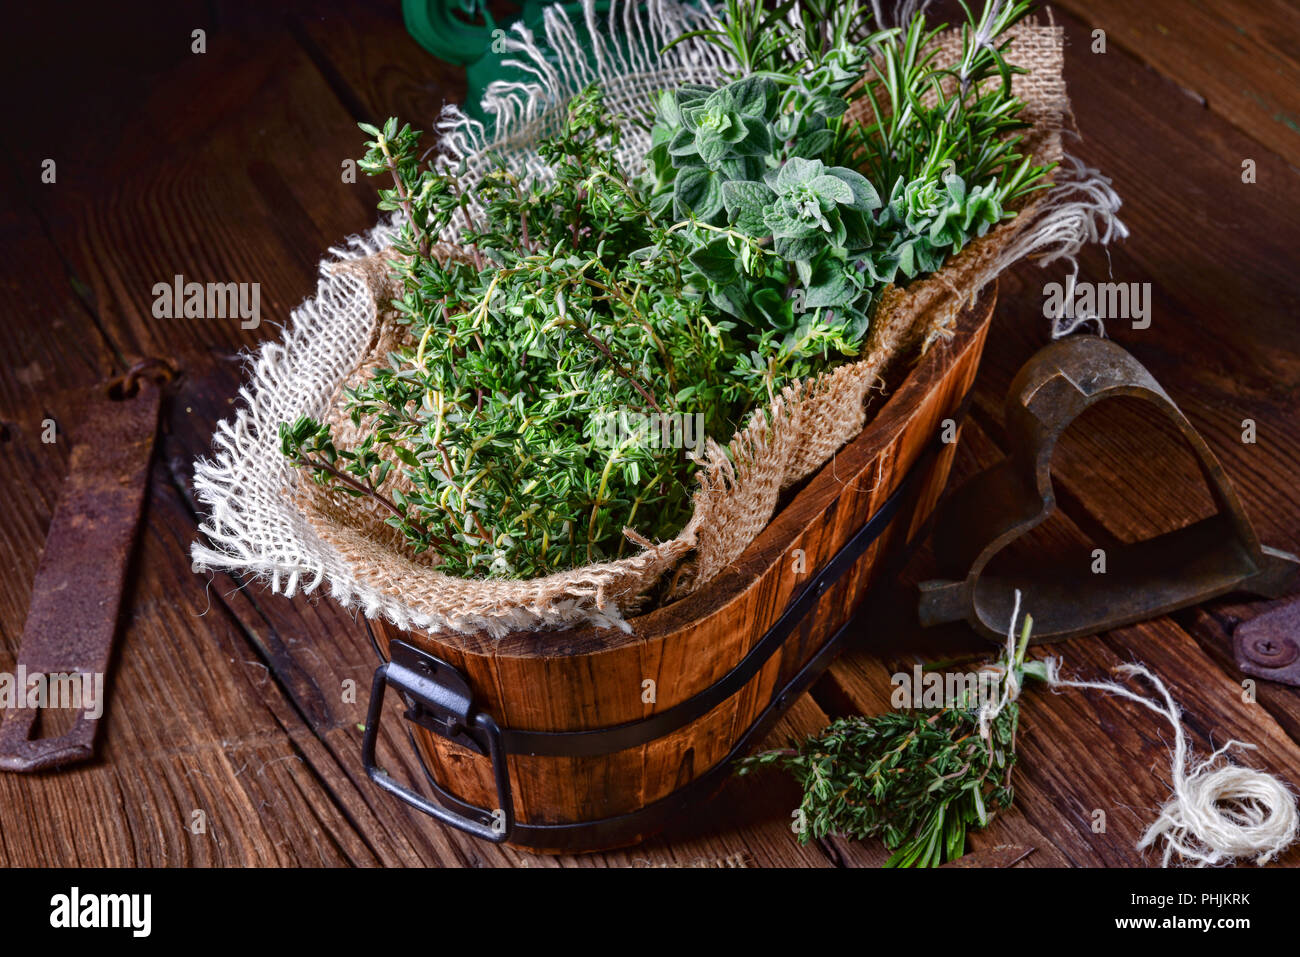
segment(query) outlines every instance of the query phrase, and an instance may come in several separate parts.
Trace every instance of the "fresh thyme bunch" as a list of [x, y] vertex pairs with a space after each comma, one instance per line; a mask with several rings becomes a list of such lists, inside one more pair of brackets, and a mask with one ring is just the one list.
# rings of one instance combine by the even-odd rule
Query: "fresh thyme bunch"
[[[361, 165], [368, 173], [392, 175], [394, 186], [381, 192], [381, 208], [402, 210], [404, 223], [394, 247], [403, 257], [396, 266], [404, 294], [392, 304], [409, 330], [409, 342], [345, 398], [350, 417], [371, 430], [355, 449], [338, 446], [329, 427], [308, 417], [281, 427], [282, 451], [319, 480], [347, 494], [375, 498], [415, 553], [434, 549], [445, 572], [466, 576], [531, 577], [620, 556], [630, 548], [624, 528], [650, 539], [672, 537], [689, 519], [694, 464], [688, 455], [708, 436], [729, 437], [747, 414], [789, 381], [813, 373], [827, 350], [816, 334], [785, 341], [769, 331], [741, 335], [689, 281], [695, 234], [654, 216], [645, 184], [626, 175], [614, 158], [620, 130], [594, 86], [571, 100], [561, 131], [538, 146], [551, 174], [546, 184], [525, 184], [504, 167], [487, 172], [475, 189], [476, 217], [454, 172], [423, 168], [418, 161], [419, 135], [391, 120], [382, 128], [362, 126], [373, 137]], [[460, 226], [457, 251], [437, 256], [437, 238], [454, 223]]]
[[[734, 409], [752, 401], [725, 377], [725, 328], [711, 323], [700, 303], [680, 296], [678, 247], [655, 226], [641, 194], [612, 158], [619, 129], [593, 89], [572, 101], [564, 129], [540, 147], [553, 175], [547, 186], [527, 187], [505, 168], [488, 172], [474, 191], [482, 216], [471, 220], [468, 201], [455, 175], [419, 166], [419, 136], [391, 121], [382, 129], [363, 127], [373, 138], [361, 166], [369, 172], [392, 174], [394, 187], [381, 193], [381, 206], [404, 211], [397, 270], [404, 292], [393, 305], [409, 329], [411, 342], [346, 397], [353, 423], [372, 422], [374, 430], [355, 450], [335, 446], [328, 428], [307, 418], [282, 429], [283, 451], [344, 492], [380, 499], [415, 553], [434, 548], [448, 573], [526, 577], [615, 557], [625, 548], [624, 526], [651, 538], [675, 535], [690, 514], [688, 449], [650, 439], [645, 429], [611, 430], [611, 417], [701, 416], [703, 432], [726, 435], [734, 426]], [[432, 254], [437, 238], [453, 221], [464, 224], [456, 254], [442, 259]], [[633, 260], [631, 252], [658, 243], [661, 256]], [[380, 489], [395, 464], [403, 480]]]
[[963, 855], [967, 830], [985, 826], [995, 811], [1011, 806], [1014, 794], [1010, 779], [1016, 758], [1017, 700], [1004, 694], [1009, 671], [1019, 689], [1027, 677], [1046, 678], [1044, 663], [1023, 661], [1033, 621], [1027, 616], [1015, 652], [1003, 656], [994, 667], [997, 701], [985, 718], [987, 737], [981, 736], [981, 702], [967, 691], [948, 707], [891, 712], [876, 716], [839, 719], [795, 749], [764, 752], [742, 761], [739, 774], [774, 765], [791, 773], [803, 789], [801, 843], [833, 834], [856, 838], [879, 837], [892, 853], [886, 867], [935, 866]]

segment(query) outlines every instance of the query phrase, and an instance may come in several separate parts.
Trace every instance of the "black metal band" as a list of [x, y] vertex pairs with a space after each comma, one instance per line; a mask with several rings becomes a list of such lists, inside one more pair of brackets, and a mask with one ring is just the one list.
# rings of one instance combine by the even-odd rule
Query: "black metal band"
[[923, 456], [887, 500], [801, 591], [767, 632], [732, 670], [704, 690], [677, 704], [643, 719], [603, 729], [557, 732], [502, 729], [502, 739], [508, 753], [548, 756], [585, 757], [612, 753], [642, 745], [663, 737], [699, 719], [747, 685], [783, 645], [788, 637], [818, 602], [823, 594], [842, 578], [885, 530], [897, 513], [918, 466], [924, 465], [929, 456]]

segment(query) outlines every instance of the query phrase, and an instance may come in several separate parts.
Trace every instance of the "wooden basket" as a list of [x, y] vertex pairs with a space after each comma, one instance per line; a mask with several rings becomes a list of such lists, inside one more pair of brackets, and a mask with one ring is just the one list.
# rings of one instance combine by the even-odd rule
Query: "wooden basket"
[[[494, 639], [403, 631], [381, 620], [376, 642], [388, 660], [376, 673], [362, 755], [374, 782], [443, 822], [492, 841], [543, 851], [597, 850], [637, 843], [657, 831], [678, 811], [720, 788], [734, 760], [753, 748], [782, 713], [822, 672], [851, 631], [850, 622], [873, 582], [892, 574], [924, 526], [944, 488], [957, 444], [946, 419], [960, 420], [979, 362], [997, 291], [992, 287], [958, 321], [954, 336], [930, 348], [859, 436], [837, 453], [779, 512], [738, 561], [696, 594], [631, 620], [632, 633], [593, 628]], [[375, 765], [374, 753], [387, 685], [400, 692], [433, 800], [393, 779]]]

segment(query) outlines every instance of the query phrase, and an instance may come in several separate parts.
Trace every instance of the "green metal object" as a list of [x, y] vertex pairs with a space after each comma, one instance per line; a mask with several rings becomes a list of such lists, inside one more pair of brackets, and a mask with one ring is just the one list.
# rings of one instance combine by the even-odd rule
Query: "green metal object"
[[[482, 96], [488, 85], [495, 80], [526, 80], [529, 75], [504, 63], [512, 56], [505, 49], [504, 38], [508, 29], [521, 21], [538, 37], [543, 36], [543, 13], [552, 4], [541, 0], [525, 0], [510, 5], [518, 12], [499, 20], [492, 15], [485, 0], [403, 0], [403, 15], [407, 30], [416, 41], [437, 58], [466, 68], [468, 90], [464, 110], [470, 115], [481, 120], [486, 119], [481, 110]], [[582, 3], [563, 3], [564, 9], [575, 22], [581, 22], [584, 16]], [[596, 0], [595, 11], [603, 15], [609, 9], [609, 0]]]

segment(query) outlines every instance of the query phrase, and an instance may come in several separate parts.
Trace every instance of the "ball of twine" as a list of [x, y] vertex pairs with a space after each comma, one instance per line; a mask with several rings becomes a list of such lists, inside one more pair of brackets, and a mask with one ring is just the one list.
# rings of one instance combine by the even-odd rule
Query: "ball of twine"
[[1173, 853], [1203, 865], [1214, 865], [1252, 856], [1256, 864], [1268, 863], [1297, 837], [1298, 820], [1295, 798], [1281, 782], [1260, 770], [1234, 765], [1223, 765], [1207, 770], [1209, 764], [1231, 747], [1252, 748], [1246, 743], [1231, 741], [1181, 780], [1175, 780], [1175, 795], [1162, 809], [1159, 818], [1151, 825], [1138, 846], [1143, 849], [1164, 838], [1164, 862], [1167, 866]]
[[1163, 840], [1163, 864], [1168, 867], [1174, 854], [1202, 866], [1213, 866], [1250, 858], [1260, 865], [1270, 862], [1297, 838], [1300, 822], [1295, 796], [1285, 784], [1262, 770], [1219, 762], [1231, 748], [1254, 750], [1254, 745], [1232, 739], [1194, 767], [1189, 768], [1190, 754], [1180, 710], [1162, 681], [1141, 664], [1126, 664], [1114, 669], [1118, 675], [1142, 677], [1156, 689], [1159, 700], [1141, 695], [1118, 683], [1065, 680], [1058, 676], [1059, 661], [1048, 662], [1048, 678], [1050, 686], [1099, 690], [1132, 700], [1167, 718], [1176, 735], [1171, 758], [1172, 796], [1136, 846], [1143, 850]]

